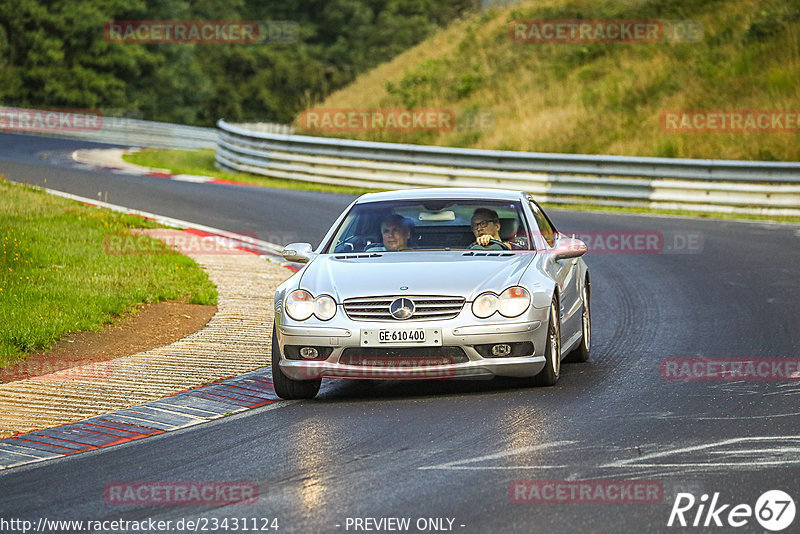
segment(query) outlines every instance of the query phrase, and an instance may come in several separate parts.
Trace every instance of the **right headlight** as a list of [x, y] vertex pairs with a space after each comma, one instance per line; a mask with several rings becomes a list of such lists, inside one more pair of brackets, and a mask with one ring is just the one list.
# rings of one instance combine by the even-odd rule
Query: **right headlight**
[[473, 301], [472, 310], [474, 315], [480, 318], [486, 318], [494, 314], [498, 308], [498, 298], [496, 294], [489, 292], [480, 295]]
[[288, 315], [293, 319], [300, 321], [304, 321], [308, 319], [313, 315], [324, 322], [334, 317], [336, 310], [336, 304], [334, 299], [328, 295], [321, 295], [315, 298], [311, 293], [305, 290], [295, 290], [286, 297], [286, 301], [285, 308]]
[[336, 304], [333, 298], [327, 295], [320, 295], [314, 301], [314, 314], [319, 320], [326, 321], [332, 319], [336, 312]]

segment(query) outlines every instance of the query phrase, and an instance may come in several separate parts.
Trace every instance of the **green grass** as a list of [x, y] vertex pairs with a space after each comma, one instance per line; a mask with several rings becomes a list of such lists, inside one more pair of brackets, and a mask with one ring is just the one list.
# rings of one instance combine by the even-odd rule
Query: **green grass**
[[[217, 177], [245, 183], [252, 183], [267, 187], [310, 190], [358, 195], [379, 190], [371, 189], [339, 187], [326, 184], [313, 184], [301, 181], [289, 180], [275, 180], [242, 173], [230, 173], [214, 168], [213, 150], [209, 149], [190, 151], [149, 149], [123, 156], [125, 161], [144, 166], [166, 169], [175, 174], [191, 174]], [[548, 203], [543, 205], [550, 209], [557, 209], [640, 214], [654, 214], [734, 220], [749, 220], [800, 223], [800, 217], [751, 214], [737, 214], [684, 210], [653, 209], [645, 207], [618, 207], [590, 204], [566, 204]]]
[[244, 173], [226, 172], [215, 167], [214, 149], [203, 149], [192, 151], [176, 150], [146, 149], [138, 152], [123, 155], [123, 159], [127, 162], [148, 167], [166, 169], [175, 174], [188, 174], [214, 177], [241, 183], [246, 183], [266, 187], [315, 191], [357, 195], [376, 191], [373, 189], [343, 186], [310, 182], [299, 180], [279, 179]]
[[82, 330], [99, 330], [115, 317], [132, 312], [136, 304], [177, 299], [199, 304], [216, 304], [217, 292], [206, 273], [190, 258], [173, 252], [154, 254], [108, 254], [103, 246], [107, 235], [125, 233], [134, 228], [151, 228], [159, 226], [145, 219], [87, 206], [77, 202], [46, 194], [41, 189], [10, 183], [0, 178], [0, 368], [24, 358], [27, 353], [48, 347], [66, 333]]

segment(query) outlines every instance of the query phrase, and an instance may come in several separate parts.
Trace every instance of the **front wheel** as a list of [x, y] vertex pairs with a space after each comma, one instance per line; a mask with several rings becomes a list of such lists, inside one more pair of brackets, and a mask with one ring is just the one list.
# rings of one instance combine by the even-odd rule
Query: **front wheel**
[[280, 358], [280, 349], [277, 337], [277, 328], [273, 324], [272, 343], [271, 354], [273, 383], [276, 394], [280, 397], [287, 400], [298, 399], [309, 399], [314, 398], [320, 389], [321, 379], [311, 380], [295, 380], [290, 378], [283, 373], [279, 366]]
[[558, 380], [560, 375], [561, 357], [560, 311], [557, 299], [555, 295], [550, 306], [550, 314], [545, 351], [546, 362], [543, 370], [532, 379], [535, 386], [553, 386]]

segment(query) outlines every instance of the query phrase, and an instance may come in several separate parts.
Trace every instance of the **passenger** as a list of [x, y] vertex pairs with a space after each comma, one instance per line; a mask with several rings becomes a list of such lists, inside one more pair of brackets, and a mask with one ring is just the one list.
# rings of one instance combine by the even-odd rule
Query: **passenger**
[[470, 249], [493, 250], [512, 250], [512, 244], [505, 242], [500, 238], [499, 233], [501, 227], [499, 217], [496, 211], [486, 208], [477, 208], [474, 212], [471, 219], [471, 227], [476, 239], [469, 247]]
[[381, 224], [381, 231], [383, 246], [378, 245], [374, 247], [366, 248], [370, 251], [396, 251], [408, 249], [413, 227], [413, 223], [408, 219], [398, 214], [393, 214], [383, 220]]

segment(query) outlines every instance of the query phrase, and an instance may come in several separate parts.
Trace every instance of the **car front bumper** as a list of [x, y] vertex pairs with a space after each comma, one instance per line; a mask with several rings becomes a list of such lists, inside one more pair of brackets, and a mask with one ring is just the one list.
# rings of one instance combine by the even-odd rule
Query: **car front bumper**
[[[468, 378], [490, 378], [494, 376], [529, 377], [537, 375], [544, 367], [548, 309], [533, 309], [515, 320], [495, 317], [485, 322], [464, 320], [461, 316], [451, 320], [438, 322], [426, 321], [389, 322], [383, 321], [353, 321], [346, 317], [336, 318], [324, 325], [300, 323], [285, 317], [276, 316], [278, 342], [281, 353], [280, 367], [284, 374], [293, 380], [311, 380], [321, 378], [335, 378], [401, 380], [420, 380]], [[394, 346], [383, 345], [369, 349], [371, 356], [365, 358], [357, 365], [351, 364], [348, 354], [364, 352], [361, 331], [392, 328], [434, 328], [441, 329], [441, 346], [407, 345], [396, 351]], [[503, 357], [483, 357], [475, 346], [498, 344], [521, 344], [530, 342], [533, 346], [519, 355]], [[330, 354], [320, 360], [286, 359], [285, 346], [307, 346], [330, 350]], [[446, 355], [436, 356], [438, 348], [460, 354], [457, 360]]]

